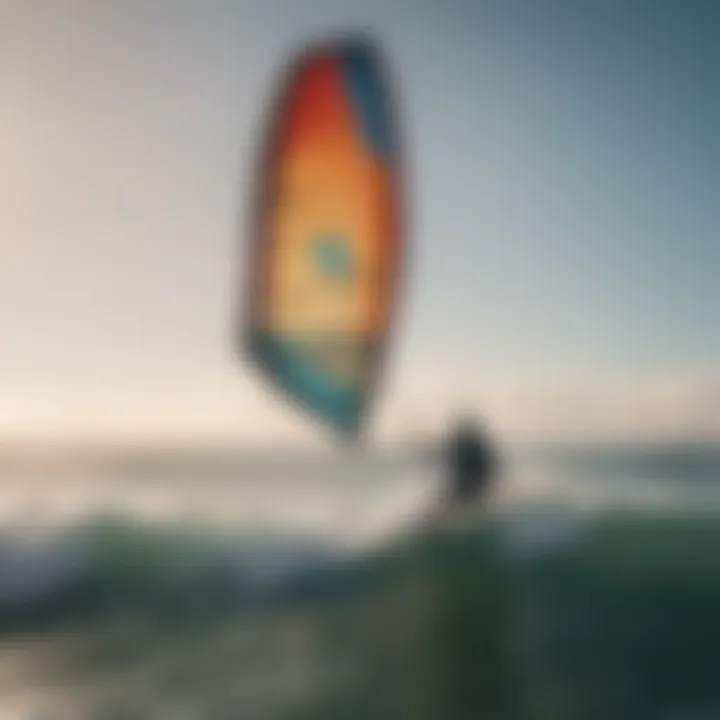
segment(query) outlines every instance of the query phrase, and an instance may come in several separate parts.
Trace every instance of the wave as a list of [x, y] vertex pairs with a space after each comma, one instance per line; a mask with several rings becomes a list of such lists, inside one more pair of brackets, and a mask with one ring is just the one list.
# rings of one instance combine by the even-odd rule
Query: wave
[[[421, 534], [369, 550], [349, 552], [307, 536], [249, 535], [176, 525], [163, 527], [109, 517], [27, 543], [3, 542], [0, 614], [5, 649], [22, 647], [20, 635], [31, 638], [23, 656], [32, 656], [33, 672], [23, 682], [35, 701], [47, 687], [70, 688], [71, 700], [99, 708], [95, 714], [72, 710], [65, 717], [103, 717], [126, 702], [160, 703], [167, 713], [135, 709], [137, 717], [216, 717], [192, 704], [230, 702], [226, 717], [524, 717], [539, 720], [561, 717], [689, 717], [699, 707], [720, 708], [714, 669], [719, 664], [717, 605], [720, 598], [720, 560], [708, 551], [720, 538], [717, 522], [689, 515], [646, 513], [625, 509], [609, 513], [561, 540], [542, 537], [558, 518], [550, 512], [536, 514], [536, 526], [498, 515], [465, 527]], [[512, 544], [520, 526], [526, 529], [521, 553]], [[0, 709], [16, 695], [6, 682]], [[65, 702], [54, 695], [48, 708]], [[190, 704], [180, 713], [180, 700]]]

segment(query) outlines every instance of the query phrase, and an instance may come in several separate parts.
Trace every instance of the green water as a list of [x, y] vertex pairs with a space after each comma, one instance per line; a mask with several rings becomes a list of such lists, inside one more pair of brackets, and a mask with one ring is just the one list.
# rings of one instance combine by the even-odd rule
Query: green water
[[[571, 542], [519, 553], [511, 551], [498, 527], [428, 538], [340, 567], [320, 569], [283, 588], [251, 595], [239, 593], [230, 576], [213, 559], [219, 551], [210, 542], [185, 534], [112, 527], [95, 529], [93, 568], [51, 600], [3, 624], [0, 685], [7, 717], [81, 718], [363, 718], [581, 720], [720, 718], [720, 552], [720, 525], [712, 519], [613, 514], [601, 520]], [[7, 714], [15, 697], [24, 696], [45, 715]]]

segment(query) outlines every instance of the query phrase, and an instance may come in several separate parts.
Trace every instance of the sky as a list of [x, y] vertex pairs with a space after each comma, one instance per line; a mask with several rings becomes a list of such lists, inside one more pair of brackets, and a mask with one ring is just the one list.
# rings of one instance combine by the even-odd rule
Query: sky
[[521, 436], [720, 437], [720, 140], [720, 45], [720, 9], [715, 2], [656, 0], [303, 0], [3, 0], [0, 14], [0, 440], [118, 439], [249, 442], [318, 440], [323, 432], [268, 391], [233, 347], [234, 300], [243, 281], [242, 245], [261, 125], [285, 64], [305, 43], [350, 30], [371, 33], [382, 44], [396, 89], [406, 157], [409, 256], [387, 375], [371, 422], [378, 436], [431, 431], [461, 409], [481, 412], [500, 433]]

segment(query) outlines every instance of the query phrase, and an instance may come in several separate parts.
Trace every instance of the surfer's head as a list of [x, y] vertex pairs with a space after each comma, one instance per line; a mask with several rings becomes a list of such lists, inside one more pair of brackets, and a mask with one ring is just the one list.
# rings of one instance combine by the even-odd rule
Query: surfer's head
[[478, 436], [483, 434], [483, 426], [477, 415], [468, 411], [463, 411], [458, 413], [454, 424], [455, 432], [467, 436], [467, 435]]

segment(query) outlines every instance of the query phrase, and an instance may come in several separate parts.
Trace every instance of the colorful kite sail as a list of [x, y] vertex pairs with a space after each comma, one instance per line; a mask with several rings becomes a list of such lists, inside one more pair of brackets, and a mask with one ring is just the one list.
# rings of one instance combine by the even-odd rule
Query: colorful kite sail
[[271, 381], [312, 414], [343, 433], [355, 433], [362, 425], [380, 372], [391, 323], [400, 259], [400, 194], [397, 150], [387, 91], [374, 49], [366, 43], [348, 41], [312, 49], [302, 54], [291, 69], [290, 79], [274, 111], [260, 167], [249, 271], [250, 296], [244, 323], [245, 348]]

